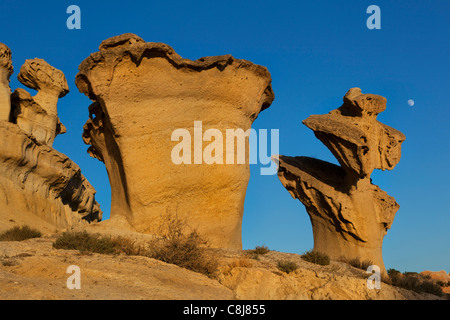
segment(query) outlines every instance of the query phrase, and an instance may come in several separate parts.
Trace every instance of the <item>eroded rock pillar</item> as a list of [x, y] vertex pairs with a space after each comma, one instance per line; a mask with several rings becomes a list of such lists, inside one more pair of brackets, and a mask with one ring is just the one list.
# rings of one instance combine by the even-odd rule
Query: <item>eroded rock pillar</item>
[[59, 120], [57, 109], [58, 99], [65, 96], [69, 91], [68, 85], [64, 74], [41, 59], [36, 58], [31, 60], [26, 60], [19, 73], [18, 80], [27, 87], [39, 91], [36, 95], [32, 96], [25, 90], [19, 88], [15, 90], [12, 96], [12, 104], [13, 106], [12, 119], [21, 129], [35, 137], [37, 141], [51, 147], [57, 135], [66, 132], [66, 129]]
[[[201, 233], [213, 247], [241, 248], [241, 226], [245, 194], [249, 177], [249, 164], [230, 164], [225, 162], [225, 150], [223, 164], [194, 164], [194, 150], [191, 163], [175, 164], [171, 158], [172, 150], [180, 141], [172, 141], [172, 134], [177, 129], [187, 129], [192, 139], [190, 143], [194, 149], [194, 122], [201, 121], [203, 133], [210, 129], [217, 129], [225, 139], [227, 129], [249, 129], [261, 110], [269, 107], [274, 97], [271, 87], [271, 78], [267, 69], [244, 60], [236, 59], [229, 55], [202, 58], [194, 61], [181, 58], [170, 46], [160, 43], [147, 43], [135, 35], [126, 34], [103, 41], [98, 52], [92, 54], [80, 65], [76, 83], [79, 89], [94, 101], [90, 108], [90, 118], [86, 123], [83, 138], [90, 145], [89, 154], [104, 162], [110, 179], [112, 193], [111, 220], [126, 220], [136, 231], [157, 234], [161, 217], [167, 214], [175, 214]], [[199, 147], [204, 150], [209, 142], [202, 142]], [[248, 156], [248, 142], [245, 151]]]
[[312, 222], [314, 239], [314, 249], [326, 253], [333, 259], [345, 258], [350, 259], [370, 260], [385, 272], [382, 256], [382, 241], [393, 221], [399, 206], [395, 200], [371, 182], [370, 175], [374, 169], [391, 170], [400, 161], [401, 145], [405, 138], [402, 133], [377, 121], [377, 115], [386, 109], [386, 99], [378, 95], [362, 94], [360, 88], [351, 88], [345, 96], [343, 106], [324, 115], [313, 115], [302, 122], [314, 132], [315, 136], [327, 146], [339, 162], [340, 166], [309, 157], [297, 157], [279, 156], [279, 179], [293, 197], [298, 199], [304, 204]]
[[11, 57], [11, 52], [9, 48], [4, 44], [0, 43], [0, 120], [8, 121], [10, 120], [11, 102], [11, 91], [9, 83], [10, 81], [10, 77], [13, 73], [13, 69]]

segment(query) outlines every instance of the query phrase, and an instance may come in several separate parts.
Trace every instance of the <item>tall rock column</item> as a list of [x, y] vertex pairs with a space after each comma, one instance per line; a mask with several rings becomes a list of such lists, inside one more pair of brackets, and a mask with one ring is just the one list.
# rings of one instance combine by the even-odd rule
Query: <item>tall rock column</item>
[[[241, 248], [241, 226], [245, 194], [249, 177], [249, 163], [226, 163], [223, 149], [223, 163], [206, 164], [200, 156], [213, 139], [209, 137], [203, 140], [202, 133], [215, 128], [222, 136], [225, 145], [226, 129], [249, 129], [261, 110], [269, 107], [274, 97], [271, 87], [271, 78], [267, 69], [244, 60], [238, 60], [229, 55], [202, 58], [194, 61], [181, 58], [170, 46], [160, 43], [147, 43], [133, 34], [125, 34], [102, 41], [100, 51], [92, 54], [80, 66], [76, 81], [78, 88], [94, 102], [90, 107], [90, 118], [86, 123], [83, 137], [86, 143], [90, 144], [89, 153], [105, 163], [111, 186], [111, 222], [124, 221], [138, 232], [157, 234], [161, 219], [167, 214], [177, 215], [202, 234], [212, 247]], [[180, 164], [172, 162], [172, 152], [182, 138], [172, 139], [176, 129], [185, 129], [190, 133], [190, 139], [187, 143], [192, 148], [187, 161]], [[248, 159], [248, 142], [245, 149]]]
[[13, 73], [13, 69], [10, 49], [4, 44], [0, 43], [0, 120], [8, 121], [10, 120], [11, 102], [11, 91], [9, 83], [10, 81], [10, 77]]
[[371, 183], [370, 175], [374, 169], [391, 170], [400, 161], [401, 145], [405, 138], [402, 133], [377, 121], [377, 115], [386, 109], [386, 99], [378, 95], [362, 94], [360, 88], [351, 88], [345, 96], [343, 106], [324, 115], [313, 115], [302, 122], [314, 132], [315, 136], [328, 147], [340, 164], [340, 166], [309, 157], [297, 157], [279, 156], [279, 179], [293, 197], [298, 199], [304, 204], [312, 222], [314, 241], [314, 249], [326, 253], [333, 259], [347, 258], [348, 259], [357, 258], [371, 261], [385, 272], [385, 268], [382, 257], [382, 241], [393, 221], [399, 207], [394, 198], [388, 195], [377, 186]]

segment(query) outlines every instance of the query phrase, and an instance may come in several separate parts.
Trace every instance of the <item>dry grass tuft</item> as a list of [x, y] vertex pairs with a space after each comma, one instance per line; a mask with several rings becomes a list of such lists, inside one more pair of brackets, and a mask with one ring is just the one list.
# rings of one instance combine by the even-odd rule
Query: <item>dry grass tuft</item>
[[255, 249], [245, 250], [246, 255], [255, 260], [259, 260], [259, 256], [262, 255], [266, 254], [270, 252], [270, 249], [266, 246], [256, 246]]
[[362, 260], [358, 257], [345, 261], [346, 262], [352, 266], [359, 269], [366, 270], [367, 270], [369, 266], [375, 264], [370, 260], [366, 260], [360, 261]]
[[33, 238], [38, 238], [42, 236], [41, 232], [26, 225], [21, 227], [16, 226], [0, 234], [0, 241], [21, 241]]
[[300, 257], [304, 260], [313, 263], [321, 265], [328, 265], [330, 264], [330, 260], [329, 256], [325, 254], [318, 251], [312, 250], [306, 252]]
[[80, 232], [65, 232], [53, 243], [53, 247], [57, 249], [75, 250], [79, 250], [81, 254], [95, 253], [104, 254], [118, 254], [123, 253], [129, 255], [137, 255], [141, 253], [141, 248], [135, 245], [133, 241], [129, 239], [121, 237], [114, 237], [97, 234], [91, 234], [85, 231]]
[[289, 274], [290, 273], [298, 269], [298, 265], [294, 262], [290, 261], [278, 261], [277, 266], [277, 267], [279, 270]]

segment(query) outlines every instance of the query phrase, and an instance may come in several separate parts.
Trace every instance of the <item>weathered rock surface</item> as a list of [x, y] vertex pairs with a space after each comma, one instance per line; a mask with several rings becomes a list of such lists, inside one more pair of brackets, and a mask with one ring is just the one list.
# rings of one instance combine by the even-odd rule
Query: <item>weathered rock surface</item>
[[[57, 100], [69, 91], [64, 74], [41, 59], [26, 60], [18, 76], [21, 82], [31, 88], [38, 90], [37, 94], [33, 97], [24, 89], [17, 89], [12, 96], [12, 100], [0, 96], [0, 109], [3, 115], [0, 121], [0, 194], [0, 231], [16, 224], [26, 224], [39, 229], [50, 231], [60, 228], [66, 229], [100, 220], [102, 215], [99, 205], [95, 200], [95, 190], [83, 176], [79, 167], [66, 156], [51, 147], [56, 135], [65, 131], [57, 116]], [[9, 48], [0, 44], [0, 76], [8, 75], [6, 83], [0, 83], [0, 94], [11, 95], [9, 84], [9, 76], [12, 70]]]
[[333, 259], [344, 258], [348, 259], [357, 258], [371, 261], [385, 272], [382, 256], [382, 241], [389, 228], [399, 207], [394, 198], [388, 195], [377, 186], [371, 183], [370, 176], [374, 169], [391, 170], [400, 161], [401, 143], [406, 139], [402, 133], [377, 121], [377, 114], [386, 109], [386, 99], [380, 96], [369, 94], [362, 94], [360, 88], [352, 88], [345, 94], [343, 106], [325, 115], [312, 115], [303, 122], [330, 150], [339, 162], [339, 166], [316, 159], [305, 157], [295, 157], [279, 156], [279, 179], [293, 197], [298, 199], [304, 204], [312, 222], [314, 239], [314, 249], [326, 253]]
[[18, 80], [23, 84], [30, 88], [39, 92], [33, 97], [26, 91], [22, 89], [16, 89], [12, 96], [12, 104], [13, 108], [12, 115], [12, 121], [18, 125], [21, 129], [35, 137], [38, 142], [47, 145], [51, 147], [57, 134], [66, 133], [66, 130], [59, 120], [57, 110], [57, 103], [59, 98], [65, 96], [69, 91], [66, 79], [63, 73], [50, 65], [42, 59], [35, 59], [31, 60], [26, 60], [19, 73]]
[[450, 274], [448, 274], [445, 270], [437, 271], [431, 271], [427, 270], [420, 273], [423, 275], [427, 275], [431, 277], [433, 279], [437, 281], [441, 281], [443, 284], [447, 284], [442, 287], [442, 289], [443, 293], [447, 295], [447, 299], [450, 299]]
[[0, 173], [0, 206], [3, 211], [15, 212], [19, 216], [27, 213], [31, 213], [59, 228], [70, 228], [79, 224], [101, 220], [101, 210], [95, 199], [95, 190], [83, 176], [79, 167], [65, 155], [48, 146], [39, 144], [34, 138], [21, 130], [15, 124], [0, 121]]
[[[176, 300], [185, 299], [189, 300], [208, 299], [232, 299], [231, 291], [217, 282], [202, 275], [182, 268], [142, 256], [112, 256], [95, 254], [91, 255], [81, 255], [75, 250], [57, 250], [51, 247], [55, 238], [31, 239], [21, 243], [0, 243], [1, 260], [0, 267], [0, 299], [65, 300], [139, 300], [143, 299], [164, 300], [171, 299]], [[66, 287], [67, 280], [70, 275], [66, 273], [67, 268], [72, 265], [80, 267], [81, 277], [81, 290], [71, 290]]]
[[[294, 299], [305, 300], [425, 300], [441, 299], [429, 294], [420, 294], [383, 283], [380, 290], [367, 288], [367, 273], [343, 263], [333, 261], [327, 266], [319, 266], [302, 260], [299, 255], [273, 251], [260, 257], [259, 261], [249, 258], [244, 252], [237, 250], [219, 250], [213, 253], [218, 254], [221, 267], [216, 279], [210, 279], [203, 275], [149, 258], [140, 256], [110, 255], [81, 255], [75, 250], [58, 250], [51, 247], [56, 235], [49, 235], [39, 239], [32, 239], [21, 242], [0, 242], [0, 299], [102, 300], [113, 299], [127, 300], [150, 299], [216, 300], [220, 299], [257, 300], [261, 299], [282, 300]], [[81, 290], [71, 290], [66, 287], [67, 280], [71, 274], [66, 273], [67, 268], [72, 265], [80, 266], [81, 275]], [[277, 269], [276, 265], [278, 260], [287, 260], [295, 262], [299, 267], [296, 271], [287, 274]]]
[[4, 44], [0, 43], [0, 120], [9, 121], [11, 108], [10, 103], [11, 90], [9, 85], [10, 77], [13, 72], [13, 68], [10, 49]]
[[433, 271], [428, 270], [421, 272], [421, 274], [426, 275], [428, 275], [433, 279], [441, 281], [444, 283], [446, 283], [450, 282], [450, 276], [445, 270], [437, 271]]
[[[83, 139], [89, 145], [89, 154], [105, 163], [111, 186], [111, 221], [125, 221], [138, 232], [157, 234], [158, 220], [165, 214], [176, 214], [201, 233], [212, 247], [241, 248], [241, 228], [244, 200], [249, 177], [248, 161], [244, 164], [204, 164], [185, 164], [175, 164], [172, 160], [172, 149], [180, 142], [172, 141], [173, 130], [184, 128], [188, 130], [192, 138], [190, 145], [195, 146], [194, 121], [202, 121], [203, 132], [211, 128], [217, 129], [225, 138], [227, 129], [249, 129], [261, 110], [269, 107], [274, 97], [271, 87], [271, 78], [267, 69], [244, 60], [235, 59], [230, 55], [203, 58], [193, 61], [181, 58], [169, 45], [158, 43], [148, 43], [133, 34], [126, 34], [103, 41], [100, 46], [100, 51], [92, 54], [80, 66], [76, 80], [77, 88], [95, 102], [90, 107], [90, 118], [85, 125]], [[248, 158], [248, 142], [244, 148]], [[205, 142], [199, 149], [205, 149]]]

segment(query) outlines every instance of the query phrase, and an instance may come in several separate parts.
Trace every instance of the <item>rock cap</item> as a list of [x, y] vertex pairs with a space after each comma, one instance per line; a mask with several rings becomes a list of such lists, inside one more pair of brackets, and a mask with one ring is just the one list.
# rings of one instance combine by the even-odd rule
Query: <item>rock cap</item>
[[42, 59], [37, 58], [26, 60], [19, 72], [18, 79], [21, 83], [28, 87], [39, 91], [45, 90], [58, 91], [58, 98], [64, 97], [69, 91], [68, 84], [63, 72], [53, 67], [44, 60]]

